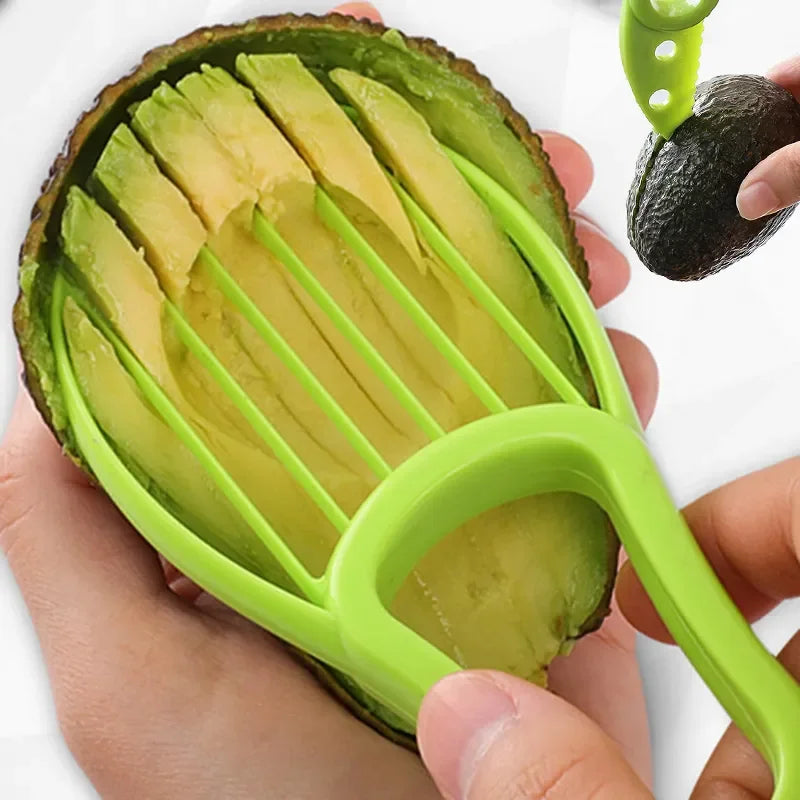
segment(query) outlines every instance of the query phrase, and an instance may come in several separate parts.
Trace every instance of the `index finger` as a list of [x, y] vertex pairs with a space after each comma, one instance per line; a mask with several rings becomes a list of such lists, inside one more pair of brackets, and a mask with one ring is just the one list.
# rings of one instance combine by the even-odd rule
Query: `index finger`
[[[794, 458], [734, 481], [699, 499], [685, 509], [684, 514], [701, 547], [728, 592], [748, 619], [754, 621], [768, 612], [784, 599], [800, 596], [800, 458]], [[642, 633], [664, 642], [673, 641], [630, 565], [626, 563], [619, 576], [617, 597], [624, 614]]]
[[800, 56], [795, 56], [776, 65], [767, 72], [766, 77], [776, 83], [782, 86], [792, 93], [796, 99], [800, 100]]

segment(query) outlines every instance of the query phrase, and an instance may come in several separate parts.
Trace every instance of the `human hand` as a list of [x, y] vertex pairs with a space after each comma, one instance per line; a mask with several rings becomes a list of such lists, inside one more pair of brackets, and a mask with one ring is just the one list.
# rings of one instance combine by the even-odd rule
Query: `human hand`
[[[617, 741], [564, 700], [509, 676], [495, 673], [465, 672], [446, 679], [431, 690], [420, 713], [419, 740], [423, 757], [445, 796], [454, 800], [512, 800], [540, 798], [551, 800], [635, 800], [653, 797], [625, 759]], [[686, 518], [720, 579], [748, 620], [755, 621], [785, 599], [800, 596], [800, 459], [794, 459], [730, 483], [695, 502], [685, 510]], [[773, 790], [773, 778], [766, 764], [736, 727], [731, 726], [714, 752], [692, 795], [693, 800], [769, 800]], [[628, 562], [621, 570], [615, 594], [624, 613], [641, 632], [666, 643], [672, 640]], [[786, 646], [779, 657], [793, 675], [800, 678], [800, 632]]]
[[[164, 569], [156, 554], [125, 521], [102, 492], [66, 460], [22, 390], [0, 456], [0, 542], [28, 606], [46, 661], [61, 728], [75, 757], [103, 798], [171, 798], [191, 794], [192, 799], [274, 797], [345, 799], [435, 798], [439, 796], [419, 759], [383, 739], [346, 712], [274, 639], [204, 595], [184, 578]], [[646, 776], [649, 764], [646, 718], [634, 653], [633, 631], [616, 610], [600, 630], [580, 642], [573, 655], [552, 665], [552, 688], [612, 732]], [[576, 213], [577, 230], [590, 262], [594, 301], [600, 306], [622, 292], [629, 277], [625, 259], [592, 223]], [[654, 407], [657, 381], [653, 361], [645, 347], [631, 335], [610, 332], [642, 419], [648, 420]], [[544, 141], [574, 209], [593, 182], [591, 161], [577, 144], [556, 134], [544, 134]], [[360, 4], [349, 12], [374, 17], [375, 11]]]
[[[800, 141], [784, 147], [773, 153], [752, 169], [741, 185], [737, 199], [737, 206], [742, 217], [753, 220], [775, 213], [800, 201]], [[800, 57], [795, 57], [779, 64], [767, 73], [766, 77], [790, 91], [800, 102]]]

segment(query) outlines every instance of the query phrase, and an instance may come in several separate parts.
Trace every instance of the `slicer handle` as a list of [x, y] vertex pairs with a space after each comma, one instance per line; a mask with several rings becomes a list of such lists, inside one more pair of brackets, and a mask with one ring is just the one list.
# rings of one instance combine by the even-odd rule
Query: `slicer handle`
[[516, 499], [544, 492], [571, 491], [590, 497], [607, 511], [652, 601], [680, 647], [735, 722], [770, 764], [776, 777], [775, 800], [800, 798], [800, 686], [761, 644], [720, 583], [671, 498], [640, 434], [606, 413], [593, 408], [556, 404], [520, 409], [482, 419], [445, 436], [410, 458], [373, 493], [354, 519], [335, 551], [328, 572], [331, 609], [338, 623], [343, 647], [358, 670], [357, 679], [412, 722], [425, 693], [435, 681], [459, 667], [397, 620], [386, 609], [398, 587], [425, 552], [448, 533], [480, 513]]

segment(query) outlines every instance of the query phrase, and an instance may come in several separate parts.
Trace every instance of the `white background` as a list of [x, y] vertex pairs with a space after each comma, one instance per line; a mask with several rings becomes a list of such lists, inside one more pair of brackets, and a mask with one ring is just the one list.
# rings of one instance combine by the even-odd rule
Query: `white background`
[[[751, 258], [717, 277], [694, 285], [671, 284], [647, 273], [634, 259], [625, 240], [624, 203], [636, 156], [648, 127], [630, 98], [618, 60], [615, 0], [378, 0], [388, 22], [409, 33], [429, 35], [476, 63], [538, 128], [557, 128], [581, 140], [596, 160], [596, 183], [584, 207], [632, 258], [633, 277], [629, 290], [601, 313], [607, 324], [634, 332], [650, 345], [661, 367], [661, 395], [648, 440], [680, 505], [722, 482], [796, 453], [800, 444], [800, 264], [800, 215]], [[0, 427], [5, 427], [15, 390], [16, 360], [10, 324], [17, 253], [39, 185], [79, 112], [88, 107], [99, 89], [132, 67], [147, 48], [172, 40], [197, 26], [286, 10], [324, 12], [327, 1], [251, 0], [0, 0], [0, 381]], [[5, 563], [0, 560], [0, 798], [78, 800], [95, 796], [60, 741], [45, 674], [28, 617]], [[725, 716], [679, 652], [643, 640], [640, 651], [652, 721], [659, 800], [684, 799], [725, 724]], [[796, 0], [771, 0], [755, 5], [744, 0], [723, 0], [707, 25], [701, 78], [725, 72], [760, 72], [794, 52], [800, 19]], [[800, 623], [800, 603], [786, 606], [756, 628], [771, 648], [780, 647]]]

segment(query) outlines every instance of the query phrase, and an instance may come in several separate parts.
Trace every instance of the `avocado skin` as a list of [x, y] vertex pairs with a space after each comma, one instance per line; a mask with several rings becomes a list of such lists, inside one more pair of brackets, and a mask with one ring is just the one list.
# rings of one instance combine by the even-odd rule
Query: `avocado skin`
[[639, 156], [627, 204], [629, 241], [644, 265], [654, 273], [674, 281], [698, 280], [713, 275], [752, 253], [773, 236], [794, 212], [794, 206], [758, 220], [748, 221], [740, 216], [735, 201], [742, 181], [757, 164], [780, 148], [800, 140], [800, 105], [788, 91], [763, 77], [749, 75], [723, 75], [697, 85], [693, 115], [679, 126], [668, 141], [651, 132]]

